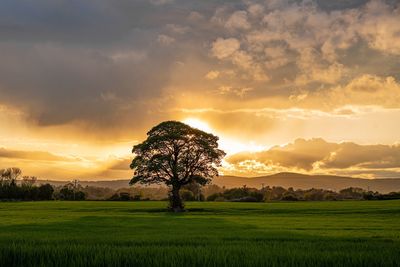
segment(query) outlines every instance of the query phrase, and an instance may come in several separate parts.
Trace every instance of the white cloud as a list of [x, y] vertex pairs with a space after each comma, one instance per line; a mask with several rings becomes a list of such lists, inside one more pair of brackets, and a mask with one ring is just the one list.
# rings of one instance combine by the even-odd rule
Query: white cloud
[[240, 43], [237, 39], [233, 38], [229, 38], [225, 39], [221, 38], [218, 38], [212, 45], [212, 51], [213, 55], [219, 59], [223, 59], [228, 57], [232, 55], [237, 51], [238, 51], [240, 47]]
[[249, 92], [253, 90], [254, 89], [249, 87], [243, 88], [238, 88], [230, 86], [220, 86], [217, 91], [218, 91], [218, 93], [222, 95], [227, 94], [232, 94], [237, 96], [241, 98], [242, 98]]
[[247, 19], [247, 12], [245, 11], [236, 11], [229, 17], [225, 24], [225, 27], [232, 30], [245, 30], [250, 28], [251, 26]]
[[382, 52], [400, 55], [400, 25], [399, 21], [400, 15], [400, 8], [398, 7], [394, 9], [382, 0], [371, 0], [364, 9], [357, 27], [358, 33], [368, 42], [369, 46]]
[[209, 72], [205, 75], [205, 77], [206, 79], [211, 80], [217, 79], [220, 75], [220, 72], [218, 71], [211, 71]]
[[163, 45], [167, 45], [166, 46], [170, 45], [175, 42], [175, 38], [168, 36], [169, 35], [160, 34], [157, 38], [157, 42]]
[[188, 26], [184, 26], [177, 24], [167, 24], [166, 27], [166, 29], [172, 33], [177, 34], [185, 34], [189, 29], [189, 27]]
[[187, 19], [192, 22], [199, 22], [205, 19], [204, 15], [203, 15], [200, 13], [195, 11], [191, 11], [187, 18]]
[[[228, 39], [235, 39], [240, 45], [226, 53], [213, 53], [217, 58], [223, 60], [229, 60], [238, 67], [244, 69], [257, 69], [259, 78], [263, 74], [268, 78], [270, 71], [294, 62], [298, 68], [297, 76], [293, 81], [295, 85], [305, 85], [312, 82], [317, 82], [327, 84], [335, 84], [345, 79], [351, 72], [342, 60], [347, 60], [340, 53], [363, 42], [371, 48], [387, 54], [400, 55], [400, 8], [394, 8], [382, 0], [371, 0], [366, 4], [353, 8], [331, 11], [322, 10], [315, 1], [292, 2], [277, 0], [270, 0], [263, 3], [248, 1], [247, 10], [236, 10], [230, 11], [226, 6], [218, 8], [215, 13], [212, 21], [227, 28]], [[260, 79], [260, 81], [268, 81], [268, 79]]]
[[251, 16], [256, 17], [257, 17], [263, 14], [264, 12], [264, 7], [260, 4], [250, 4], [247, 10], [248, 10], [248, 12]]
[[291, 96], [291, 100], [295, 101], [299, 105], [310, 107], [334, 110], [339, 107], [343, 107], [351, 105], [370, 106], [378, 106], [386, 108], [400, 108], [400, 85], [395, 78], [390, 76], [386, 77], [376, 76], [377, 75], [363, 74], [351, 80], [347, 83], [343, 85], [334, 86], [323, 90], [318, 90], [314, 92], [308, 92], [304, 98], [299, 96], [304, 95], [304, 91], [301, 91], [297, 94]]

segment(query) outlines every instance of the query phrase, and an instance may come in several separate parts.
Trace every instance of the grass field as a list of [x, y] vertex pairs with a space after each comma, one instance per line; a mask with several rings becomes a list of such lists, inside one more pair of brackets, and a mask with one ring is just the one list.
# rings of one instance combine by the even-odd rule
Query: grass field
[[166, 204], [162, 202], [36, 202], [0, 203], [0, 266], [400, 266], [400, 201], [344, 201], [337, 202], [259, 203], [188, 203], [189, 212], [182, 214], [171, 214], [164, 212]]

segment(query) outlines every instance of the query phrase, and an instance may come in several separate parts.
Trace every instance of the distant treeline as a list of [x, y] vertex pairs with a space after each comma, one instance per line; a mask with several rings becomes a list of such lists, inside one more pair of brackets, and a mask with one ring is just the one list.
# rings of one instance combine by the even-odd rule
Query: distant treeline
[[381, 194], [378, 192], [367, 191], [360, 188], [351, 187], [343, 189], [338, 192], [329, 190], [319, 189], [314, 189], [314, 188], [305, 190], [299, 189], [295, 190], [291, 188], [286, 189], [282, 187], [270, 187], [268, 186], [261, 189], [249, 188], [245, 187], [228, 189], [223, 191], [212, 194], [207, 197], [207, 201], [225, 201], [248, 202], [284, 201], [323, 201], [346, 200], [379, 200], [400, 199], [400, 192], [394, 192], [387, 194]]
[[[289, 188], [287, 189], [278, 186], [270, 187], [268, 186], [260, 189], [244, 187], [227, 189], [216, 185], [209, 185], [201, 188], [196, 185], [187, 185], [181, 191], [181, 196], [184, 201], [221, 201], [244, 202], [257, 202], [280, 201], [324, 201], [347, 200], [381, 200], [400, 199], [400, 192], [394, 192], [386, 194], [382, 194], [378, 192], [367, 191], [360, 188], [351, 187], [343, 189], [338, 192], [330, 190], [318, 189], [308, 189], [306, 190]], [[167, 200], [168, 189], [164, 187], [157, 188], [141, 187], [133, 187], [131, 188], [123, 188], [115, 191], [111, 197], [106, 197], [102, 199], [115, 201], [163, 200]], [[102, 188], [91, 187], [87, 187], [82, 190], [87, 193], [88, 199], [93, 199], [93, 192], [97, 192]], [[97, 198], [101, 195], [97, 193]]]
[[23, 181], [18, 184], [13, 181], [9, 183], [4, 182], [0, 182], [0, 200], [22, 200], [27, 201], [50, 200], [85, 200], [86, 196], [84, 192], [80, 190], [76, 190], [68, 184], [64, 186], [60, 187], [54, 187], [49, 184], [34, 185], [34, 184]]
[[[17, 179], [22, 172], [17, 168], [0, 169], [0, 200], [81, 200], [135, 201], [158, 200], [168, 200], [168, 188], [164, 187], [155, 188], [153, 187], [141, 187], [137, 186], [115, 190], [108, 188], [88, 186], [82, 187], [76, 180], [61, 186], [54, 186], [48, 183], [37, 185], [37, 177], [25, 176], [21, 179]], [[250, 202], [285, 201], [322, 201], [345, 200], [379, 200], [400, 199], [400, 192], [394, 192], [387, 194], [383, 194], [352, 187], [341, 190], [338, 192], [330, 190], [318, 189], [306, 189], [308, 190], [290, 188], [286, 189], [278, 186], [270, 187], [268, 186], [260, 189], [244, 187], [228, 189], [214, 185], [209, 185], [201, 188], [198, 184], [190, 184], [181, 189], [180, 193], [183, 200], [188, 201], [217, 201]]]
[[16, 179], [21, 175], [22, 171], [18, 168], [9, 168], [0, 170], [0, 200], [23, 200], [27, 201], [46, 200], [85, 200], [86, 196], [85, 193], [78, 188], [77, 183], [69, 183], [60, 187], [54, 187], [48, 183], [46, 184], [36, 185], [37, 178], [33, 176], [23, 176], [21, 181]]

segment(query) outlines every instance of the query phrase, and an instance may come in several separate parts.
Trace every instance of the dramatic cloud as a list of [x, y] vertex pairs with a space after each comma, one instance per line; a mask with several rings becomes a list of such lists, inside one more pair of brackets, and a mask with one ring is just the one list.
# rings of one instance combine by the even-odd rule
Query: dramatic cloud
[[360, 174], [370, 174], [371, 170], [374, 171], [374, 176], [384, 176], [385, 172], [379, 175], [379, 171], [389, 170], [400, 174], [400, 145], [361, 145], [351, 142], [334, 143], [326, 141], [322, 139], [312, 139], [308, 140], [302, 139], [297, 139], [292, 143], [282, 146], [276, 146], [264, 151], [251, 153], [245, 152], [236, 154], [228, 157], [227, 162], [231, 164], [231, 168], [239, 170], [245, 167], [247, 171], [251, 165], [256, 166], [255, 173], [269, 173], [279, 171], [298, 171], [314, 173], [322, 172], [327, 173], [338, 170], [342, 173], [346, 173], [350, 174], [357, 171]]
[[225, 24], [225, 27], [232, 30], [239, 30], [241, 29], [246, 30], [250, 28], [251, 26], [247, 18], [247, 12], [245, 11], [236, 11], [228, 18]]
[[[253, 88], [250, 98], [278, 96], [285, 98], [299, 91], [314, 92], [317, 85], [322, 93], [331, 86], [341, 85], [364, 75], [399, 78], [396, 68], [400, 53], [400, 26], [397, 22], [400, 11], [396, 3], [376, 0], [358, 1], [333, 5], [326, 1], [247, 1], [243, 3], [236, 1], [224, 5], [219, 2], [196, 4], [192, 1], [108, 1], [104, 0], [90, 3], [66, 2], [55, 4], [50, 1], [42, 0], [34, 4], [5, 1], [1, 10], [0, 65], [0, 82], [1, 104], [17, 106], [31, 117], [31, 122], [44, 126], [77, 123], [89, 124], [91, 129], [122, 123], [127, 126], [127, 114], [146, 116], [146, 110], [156, 110], [161, 97], [177, 97], [176, 88], [185, 88], [195, 94], [197, 90], [193, 83], [200, 84], [205, 77], [211, 82], [203, 86], [202, 91], [213, 91], [217, 88]], [[392, 56], [385, 66], [376, 67], [372, 59], [384, 56]], [[191, 65], [190, 69], [178, 68], [177, 64], [183, 66]], [[366, 52], [371, 61], [364, 64]], [[244, 95], [240, 93], [235, 95], [240, 98]], [[383, 84], [382, 91], [389, 84]], [[175, 104], [169, 100], [170, 107]]]
[[226, 39], [218, 38], [212, 45], [212, 49], [213, 55], [219, 59], [223, 59], [228, 57], [232, 55], [237, 51], [238, 51], [240, 47], [240, 43], [237, 39], [233, 38]]
[[[297, 138], [309, 139], [318, 136], [337, 143], [344, 139], [364, 144], [373, 143], [392, 144], [398, 141], [400, 106], [400, 8], [398, 0], [356, 0], [342, 1], [320, 0], [262, 0], [202, 1], [188, 0], [52, 1], [48, 0], [24, 1], [3, 0], [0, 10], [0, 147], [7, 148], [0, 166], [18, 165], [17, 154], [34, 173], [64, 177], [83, 173], [86, 177], [94, 173], [119, 178], [123, 173], [109, 167], [128, 157], [132, 144], [144, 138], [147, 130], [162, 120], [195, 118], [209, 124], [211, 130], [220, 136], [225, 149], [236, 152], [256, 147], [268, 147], [289, 142]], [[313, 172], [317, 165], [326, 170], [341, 170], [338, 156], [331, 163], [312, 155], [287, 158], [285, 152], [275, 151], [274, 155], [283, 166]], [[51, 155], [85, 159], [78, 163], [59, 160], [43, 163], [49, 171], [45, 173], [32, 163], [27, 163], [29, 157], [45, 159]], [[394, 163], [371, 161], [353, 164], [348, 168], [370, 169], [372, 175]], [[249, 155], [248, 161], [241, 161], [243, 169], [262, 170], [266, 163]], [[48, 155], [32, 152], [26, 153], [17, 151], [48, 151]], [[74, 165], [78, 171], [65, 171]], [[106, 167], [113, 171], [102, 172]]]
[[[212, 19], [218, 25], [230, 25], [229, 29], [224, 33], [225, 39], [218, 38], [213, 44], [212, 50], [215, 57], [224, 62], [230, 62], [241, 70], [250, 69], [257, 72], [257, 76], [272, 77], [275, 81], [285, 85], [287, 91], [299, 87], [308, 91], [314, 90], [316, 85], [322, 86], [340, 84], [363, 74], [364, 68], [375, 69], [374, 71], [387, 76], [399, 74], [386, 66], [381, 71], [377, 71], [372, 60], [364, 67], [360, 66], [361, 54], [366, 53], [373, 57], [389, 56], [399, 59], [400, 25], [397, 21], [400, 14], [400, 8], [395, 4], [377, 0], [366, 2], [360, 2], [341, 7], [336, 5], [334, 10], [329, 10], [329, 5], [323, 1], [316, 2], [312, 1], [269, 1], [264, 5], [259, 3], [249, 3], [248, 7], [240, 11], [219, 8]], [[268, 95], [266, 83], [258, 84], [258, 95]], [[250, 20], [246, 17], [248, 13], [253, 15]], [[232, 31], [233, 27], [242, 31]], [[391, 66], [391, 59], [386, 59]], [[269, 79], [260, 79], [261, 82]], [[284, 70], [286, 75], [281, 75]]]
[[291, 100], [301, 106], [306, 107], [311, 107], [315, 109], [330, 110], [351, 105], [368, 106], [380, 106], [386, 108], [399, 108], [400, 104], [400, 85], [393, 76], [383, 77], [377, 76], [375, 75], [365, 74], [355, 78], [344, 85], [331, 87], [329, 90], [317, 90], [313, 92], [301, 91], [298, 93], [291, 95]]

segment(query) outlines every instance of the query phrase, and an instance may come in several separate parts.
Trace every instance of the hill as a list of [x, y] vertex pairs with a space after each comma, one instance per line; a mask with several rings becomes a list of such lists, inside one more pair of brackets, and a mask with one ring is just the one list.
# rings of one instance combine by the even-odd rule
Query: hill
[[[129, 187], [129, 183], [130, 179], [121, 179], [119, 180], [114, 180], [94, 181], [89, 181], [79, 180], [79, 184], [82, 186], [104, 187], [107, 188], [116, 189]], [[37, 183], [39, 184], [48, 183], [54, 186], [61, 186], [66, 184], [70, 181], [65, 181], [45, 180], [38, 180]]]
[[281, 186], [285, 188], [292, 187], [296, 189], [306, 189], [315, 188], [328, 189], [337, 191], [349, 187], [358, 187], [366, 190], [377, 191], [382, 193], [386, 193], [394, 191], [400, 191], [400, 179], [396, 178], [380, 179], [365, 179], [339, 176], [329, 175], [309, 175], [294, 173], [278, 173], [273, 175], [250, 178], [230, 176], [226, 176], [216, 177], [213, 181], [213, 183], [220, 186], [224, 186], [228, 188], [237, 187], [245, 185], [249, 187], [261, 188], [263, 186]]
[[[249, 178], [245, 177], [229, 176], [222, 176], [214, 178], [213, 184], [220, 186], [225, 186], [226, 188], [241, 187], [245, 185], [248, 187], [260, 188], [263, 186], [281, 186], [285, 188], [292, 187], [296, 189], [308, 189], [313, 188], [328, 189], [338, 191], [344, 188], [353, 187], [358, 187], [366, 190], [377, 191], [381, 193], [386, 193], [396, 191], [400, 191], [400, 178], [374, 179], [365, 179], [339, 176], [329, 175], [308, 175], [296, 173], [287, 173], [284, 172], [266, 176]], [[107, 187], [114, 189], [124, 188], [129, 186], [129, 179], [120, 179], [122, 180], [102, 181], [80, 181], [79, 183], [83, 186]], [[37, 183], [49, 183], [53, 185], [60, 186], [68, 182], [63, 181], [41, 180]]]

